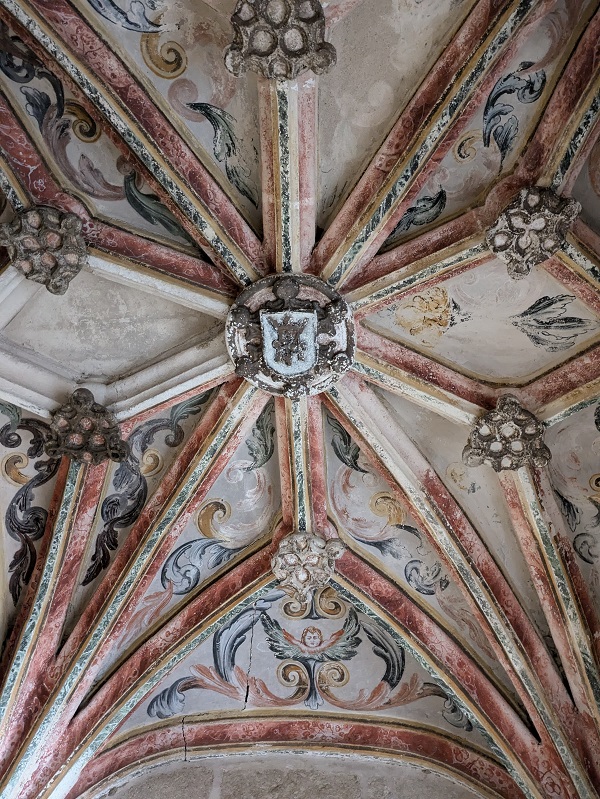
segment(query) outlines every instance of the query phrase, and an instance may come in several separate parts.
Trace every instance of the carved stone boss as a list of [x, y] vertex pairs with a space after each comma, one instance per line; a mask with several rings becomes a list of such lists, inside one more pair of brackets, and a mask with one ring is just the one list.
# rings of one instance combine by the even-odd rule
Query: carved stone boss
[[271, 561], [272, 571], [283, 589], [301, 603], [308, 602], [314, 592], [326, 586], [334, 572], [335, 562], [344, 552], [346, 546], [338, 539], [326, 540], [318, 536], [304, 532], [289, 534], [281, 542], [277, 552]]
[[560, 248], [565, 239], [568, 230], [581, 211], [581, 206], [577, 201], [567, 198], [560, 198], [550, 190], [537, 187], [522, 189], [518, 197], [500, 215], [494, 226], [488, 230], [486, 241], [493, 253], [507, 264], [509, 276], [516, 279], [526, 276], [534, 266], [546, 261]]
[[318, 74], [328, 71], [336, 62], [336, 51], [332, 45], [324, 41], [325, 20], [321, 3], [316, 0], [239, 0], [230, 21], [234, 30], [234, 40], [226, 52], [225, 59], [226, 68], [236, 76], [248, 70], [256, 72], [267, 78], [294, 79], [302, 72], [309, 69]]
[[65, 214], [53, 208], [38, 206], [18, 214], [12, 222], [0, 225], [0, 245], [7, 248], [12, 265], [28, 279], [45, 285], [49, 292], [60, 295], [65, 293], [70, 282], [87, 262], [87, 251], [86, 244], [81, 234], [82, 223], [78, 217], [70, 213]]
[[279, 274], [263, 278], [242, 292], [230, 310], [226, 325], [227, 346], [235, 365], [237, 374], [270, 393], [294, 398], [323, 391], [343, 374], [352, 365], [354, 354], [354, 327], [351, 312], [346, 302], [327, 284], [315, 277], [302, 274]]
[[542, 469], [549, 461], [552, 455], [543, 441], [544, 426], [533, 414], [522, 407], [513, 395], [505, 395], [498, 400], [496, 409], [488, 412], [479, 420], [470, 435], [462, 456], [465, 464], [469, 466], [478, 466], [484, 463], [491, 465], [495, 471], [514, 470], [529, 464]]
[[59, 408], [53, 415], [50, 427], [50, 433], [45, 444], [45, 452], [52, 457], [59, 457], [65, 455], [77, 461], [96, 465], [108, 459], [118, 462], [125, 460], [129, 453], [129, 445], [122, 440], [119, 427], [115, 418], [105, 407], [95, 402], [93, 395], [88, 389], [80, 388], [73, 393], [67, 403]]

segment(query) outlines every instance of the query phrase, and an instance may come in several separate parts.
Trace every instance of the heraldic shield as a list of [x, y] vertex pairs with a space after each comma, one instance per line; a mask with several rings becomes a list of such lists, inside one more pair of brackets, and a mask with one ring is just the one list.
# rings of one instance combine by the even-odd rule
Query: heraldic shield
[[270, 370], [285, 377], [296, 376], [307, 372], [316, 365], [318, 357], [318, 346], [317, 342], [318, 324], [316, 312], [294, 311], [288, 311], [276, 313], [261, 311], [260, 317], [263, 340], [263, 357]]
[[312, 275], [283, 273], [265, 277], [243, 290], [230, 309], [226, 325], [226, 342], [237, 374], [270, 393], [295, 398], [323, 391], [334, 382], [351, 366], [354, 355], [354, 327], [350, 308], [332, 287]]

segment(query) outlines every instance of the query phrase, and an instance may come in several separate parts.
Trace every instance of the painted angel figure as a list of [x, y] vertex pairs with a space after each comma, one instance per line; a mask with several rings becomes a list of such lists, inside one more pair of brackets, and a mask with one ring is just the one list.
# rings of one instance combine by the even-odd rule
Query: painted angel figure
[[309, 678], [309, 692], [304, 705], [315, 711], [323, 702], [318, 686], [317, 674], [321, 664], [327, 661], [348, 661], [356, 655], [361, 642], [359, 621], [355, 610], [351, 608], [342, 628], [326, 638], [318, 627], [313, 626], [305, 627], [299, 640], [282, 628], [280, 624], [265, 613], [261, 613], [261, 621], [267, 637], [269, 647], [278, 659], [296, 661], [303, 665]]

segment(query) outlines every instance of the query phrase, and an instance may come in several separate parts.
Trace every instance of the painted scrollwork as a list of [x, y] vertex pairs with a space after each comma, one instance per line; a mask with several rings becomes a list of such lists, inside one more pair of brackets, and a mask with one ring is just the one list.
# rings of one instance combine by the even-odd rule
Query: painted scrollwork
[[170, 554], [161, 571], [161, 585], [164, 590], [168, 590], [179, 596], [186, 595], [198, 587], [205, 575], [226, 564], [253, 542], [269, 523], [273, 513], [272, 488], [264, 468], [275, 454], [275, 443], [274, 406], [272, 402], [265, 406], [245, 443], [250, 459], [234, 460], [223, 476], [229, 485], [240, 484], [241, 496], [233, 509], [230, 503], [221, 498], [209, 498], [200, 508], [197, 515], [197, 526], [201, 536], [178, 545]]
[[319, 0], [238, 0], [231, 21], [234, 32], [234, 40], [226, 52], [225, 63], [228, 70], [237, 77], [248, 70], [256, 72], [267, 78], [294, 79], [302, 72], [309, 69], [318, 74], [326, 72], [336, 63], [336, 51], [332, 45], [324, 41], [325, 23], [323, 9]]
[[[48, 514], [45, 508], [34, 505], [36, 490], [48, 482], [56, 475], [61, 460], [51, 457], [44, 460], [36, 460], [34, 464], [35, 474], [31, 479], [26, 479], [9, 503], [4, 518], [5, 527], [9, 536], [20, 544], [9, 565], [9, 589], [15, 606], [23, 590], [28, 584], [32, 576], [37, 560], [36, 542], [44, 535]], [[0, 429], [0, 444], [10, 448], [20, 447], [22, 443], [22, 435], [17, 431], [25, 431], [32, 436], [26, 454], [29, 459], [39, 459], [44, 450], [44, 444], [49, 432], [49, 426], [44, 422], [34, 419], [23, 419], [15, 407], [2, 402], [0, 410], [4, 415], [9, 415], [10, 421]]]
[[75, 214], [61, 212], [54, 208], [38, 206], [17, 214], [11, 222], [0, 225], [0, 246], [6, 247], [13, 267], [28, 279], [43, 284], [50, 293], [62, 295], [66, 292], [71, 281], [87, 263], [87, 246], [81, 234], [82, 222]]
[[568, 230], [580, 212], [582, 208], [577, 201], [567, 198], [560, 198], [550, 190], [537, 187], [523, 188], [517, 198], [501, 213], [496, 222], [488, 231], [486, 241], [493, 253], [507, 264], [509, 276], [516, 279], [526, 276], [533, 267], [547, 260], [558, 250], [564, 241]]
[[498, 400], [496, 409], [488, 412], [477, 422], [463, 451], [463, 462], [469, 466], [478, 466], [484, 463], [491, 465], [495, 471], [514, 470], [529, 464], [539, 468], [546, 466], [551, 457], [550, 451], [543, 442], [544, 426], [533, 414], [522, 407], [513, 395], [505, 395]]
[[[415, 672], [406, 680], [407, 658], [401, 642], [376, 619], [335, 595], [335, 602], [343, 610], [332, 617], [320, 613], [318, 604], [313, 604], [309, 624], [294, 633], [276, 619], [277, 612], [286, 601], [282, 591], [273, 591], [241, 608], [214, 636], [212, 647], [213, 665], [195, 664], [189, 668], [193, 676], [179, 678], [162, 690], [150, 702], [146, 710], [149, 716], [164, 719], [184, 712], [187, 692], [200, 689], [211, 691], [257, 707], [288, 707], [302, 703], [313, 712], [325, 704], [348, 710], [378, 710], [405, 705], [427, 697], [439, 697], [445, 701], [440, 713], [448, 723], [469, 732], [473, 729], [471, 723], [444, 687], [434, 682], [424, 681]], [[276, 662], [272, 671], [277, 684], [288, 691], [283, 697], [263, 679], [254, 676], [240, 667], [236, 661], [241, 650], [255, 643], [261, 634], [261, 650], [272, 654]], [[347, 690], [339, 692], [351, 683], [351, 672], [363, 653], [370, 663], [380, 662], [381, 677], [372, 689], [361, 689], [356, 696], [348, 696]], [[337, 629], [324, 629], [323, 620], [331, 622], [332, 618], [345, 619]]]
[[135, 429], [128, 439], [129, 450], [126, 459], [118, 466], [113, 479], [114, 491], [103, 500], [100, 511], [103, 526], [96, 538], [94, 551], [82, 583], [84, 585], [91, 583], [110, 563], [110, 553], [118, 548], [118, 531], [128, 528], [138, 520], [146, 501], [148, 492], [147, 474], [144, 473], [144, 461], [149, 448], [159, 433], [166, 430], [165, 444], [172, 448], [180, 446], [184, 438], [184, 431], [180, 424], [191, 415], [196, 415], [202, 412], [213, 392], [209, 391], [172, 407], [168, 418], [161, 417], [145, 422]]

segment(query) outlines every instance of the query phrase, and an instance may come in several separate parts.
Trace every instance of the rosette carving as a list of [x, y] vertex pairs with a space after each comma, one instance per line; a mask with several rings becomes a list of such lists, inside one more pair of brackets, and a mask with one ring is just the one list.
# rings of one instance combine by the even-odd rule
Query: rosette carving
[[93, 395], [88, 389], [80, 388], [73, 393], [67, 403], [59, 408], [53, 415], [49, 434], [45, 444], [45, 453], [51, 457], [67, 456], [77, 461], [96, 465], [108, 459], [118, 462], [124, 461], [129, 453], [129, 445], [123, 440], [115, 417], [103, 406], [95, 402]]
[[28, 279], [45, 285], [49, 292], [61, 295], [66, 292], [70, 282], [87, 262], [87, 251], [86, 244], [81, 234], [82, 222], [76, 215], [69, 213], [65, 214], [53, 208], [40, 206], [19, 213], [12, 222], [0, 225], [0, 245], [7, 248], [12, 265]]
[[325, 587], [333, 575], [335, 567], [335, 560], [341, 556], [345, 549], [344, 545], [338, 538], [327, 541], [319, 536], [303, 532], [290, 534], [281, 541], [279, 548], [271, 562], [273, 574], [280, 582], [281, 588], [301, 603], [308, 602], [315, 591]]
[[485, 414], [477, 423], [469, 437], [469, 441], [462, 454], [464, 463], [469, 466], [476, 466], [486, 463], [492, 466], [495, 471], [514, 470], [526, 465], [542, 468], [548, 463], [551, 457], [550, 451], [543, 442], [544, 425], [533, 414], [522, 407], [513, 395], [505, 395], [498, 400], [496, 409]]
[[225, 63], [228, 70], [237, 76], [248, 70], [256, 72], [267, 78], [294, 79], [302, 72], [309, 69], [318, 74], [326, 72], [336, 63], [336, 51], [332, 45], [324, 41], [325, 21], [322, 5], [318, 0], [239, 0], [231, 19], [234, 32], [234, 40], [226, 52]]
[[522, 189], [517, 199], [510, 204], [500, 215], [494, 225], [488, 230], [486, 240], [493, 253], [507, 264], [509, 276], [516, 279], [526, 276], [534, 266], [546, 261], [560, 248], [565, 239], [568, 230], [582, 209], [576, 200], [560, 197], [550, 190], [537, 187]]

